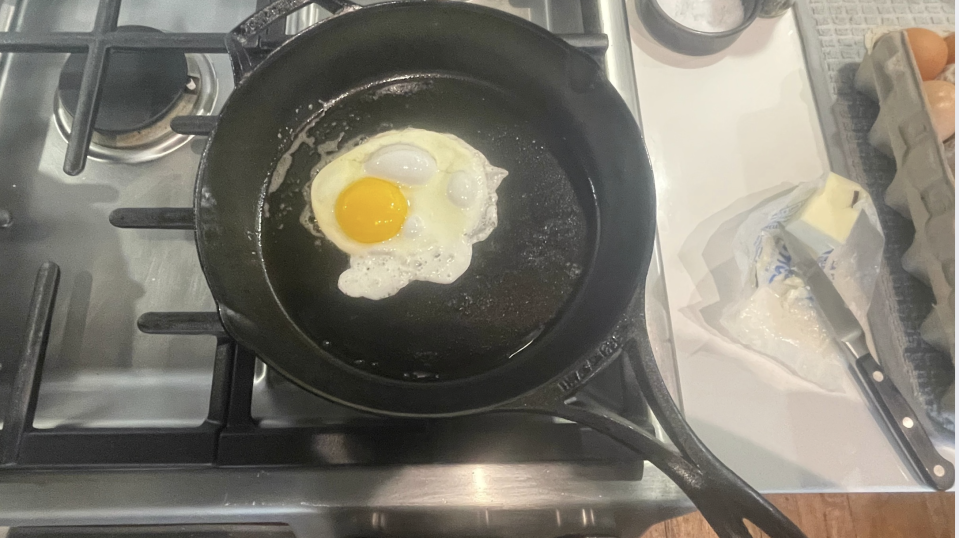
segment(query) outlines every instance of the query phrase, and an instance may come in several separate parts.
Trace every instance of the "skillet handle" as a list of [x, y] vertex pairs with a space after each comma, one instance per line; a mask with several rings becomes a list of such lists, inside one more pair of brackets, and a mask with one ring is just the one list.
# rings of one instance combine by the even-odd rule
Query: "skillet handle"
[[577, 398], [564, 403], [553, 413], [607, 435], [634, 450], [662, 471], [682, 489], [696, 506], [720, 538], [747, 538], [751, 536], [743, 521], [749, 520], [772, 538], [805, 538], [804, 533], [780, 511], [715, 457], [695, 434], [687, 423], [670, 395], [657, 366], [648, 339], [644, 336], [640, 341], [628, 340], [624, 348], [625, 358], [630, 361], [642, 391], [651, 409], [680, 453], [666, 446], [648, 432], [600, 405]]
[[275, 0], [270, 4], [258, 11], [242, 22], [225, 36], [226, 45], [231, 59], [235, 83], [239, 84], [243, 78], [251, 72], [255, 66], [249, 51], [258, 47], [260, 34], [270, 25], [304, 7], [310, 3], [314, 3], [333, 14], [346, 10], [358, 9], [360, 6], [350, 0]]

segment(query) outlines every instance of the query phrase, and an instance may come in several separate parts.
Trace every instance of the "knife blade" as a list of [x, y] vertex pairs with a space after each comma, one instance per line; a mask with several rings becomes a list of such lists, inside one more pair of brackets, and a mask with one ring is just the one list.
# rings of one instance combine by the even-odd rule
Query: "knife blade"
[[869, 352], [866, 343], [864, 330], [830, 279], [825, 273], [806, 245], [788, 231], [784, 231], [785, 246], [791, 257], [793, 267], [802, 278], [809, 289], [819, 307], [820, 311], [834, 337], [842, 343], [852, 354], [856, 360]]
[[831, 280], [825, 273], [812, 253], [804, 243], [784, 229], [783, 237], [793, 268], [804, 281], [816, 303], [827, 330], [838, 340], [849, 353], [856, 377], [871, 403], [877, 409], [885, 424], [913, 469], [923, 482], [938, 490], [946, 490], [953, 486], [955, 471], [953, 465], [939, 454], [908, 402], [869, 351], [865, 337], [865, 331]]

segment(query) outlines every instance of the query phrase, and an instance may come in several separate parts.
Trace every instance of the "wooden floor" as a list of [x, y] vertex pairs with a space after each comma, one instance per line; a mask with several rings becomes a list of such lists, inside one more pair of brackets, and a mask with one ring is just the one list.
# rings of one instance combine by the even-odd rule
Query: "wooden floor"
[[[826, 494], [770, 495], [769, 499], [790, 518], [811, 538], [955, 538], [955, 493], [909, 493], [905, 494]], [[644, 534], [642, 538], [687, 538], [716, 537], [713, 532], [697, 512], [656, 525]], [[755, 538], [767, 536], [754, 528], [750, 527]]]

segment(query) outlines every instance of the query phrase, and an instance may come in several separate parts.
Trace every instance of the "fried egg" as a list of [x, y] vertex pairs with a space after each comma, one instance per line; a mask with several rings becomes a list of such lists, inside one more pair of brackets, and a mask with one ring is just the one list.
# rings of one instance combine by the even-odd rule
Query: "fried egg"
[[496, 189], [508, 172], [490, 164], [483, 154], [456, 136], [419, 129], [406, 129], [379, 134], [336, 158], [317, 172], [310, 188], [311, 205], [319, 228], [325, 236], [350, 257], [350, 267], [338, 278], [338, 288], [347, 295], [377, 300], [392, 296], [414, 279], [450, 285], [468, 269], [472, 256], [472, 245], [487, 238], [497, 225]]

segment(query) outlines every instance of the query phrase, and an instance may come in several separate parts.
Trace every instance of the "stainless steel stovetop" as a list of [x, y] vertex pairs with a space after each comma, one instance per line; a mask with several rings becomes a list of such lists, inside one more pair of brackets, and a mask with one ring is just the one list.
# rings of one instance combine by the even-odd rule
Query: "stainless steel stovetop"
[[[198, 263], [192, 231], [117, 229], [109, 223], [110, 212], [121, 207], [189, 207], [203, 138], [169, 134], [134, 151], [94, 146], [83, 173], [73, 177], [62, 172], [67, 143], [63, 117], [55, 113], [57, 83], [66, 54], [3, 54], [0, 81], [0, 207], [1, 225], [0, 247], [0, 418], [3, 414], [21, 348], [34, 279], [43, 261], [54, 261], [62, 271], [33, 426], [44, 431], [200, 427], [208, 419], [218, 339], [214, 336], [145, 334], [137, 329], [137, 319], [147, 312], [212, 311], [216, 309]], [[342, 466], [350, 462], [348, 432], [341, 444], [327, 442], [307, 465], [286, 466], [194, 464], [147, 466], [130, 463], [105, 469], [52, 463], [0, 469], [0, 526], [247, 523], [280, 522], [300, 536], [373, 534], [395, 536], [425, 533], [554, 536], [571, 533], [634, 535], [653, 522], [686, 510], [687, 500], [657, 471], [588, 434], [559, 439], [542, 423], [482, 418], [448, 427], [451, 438], [499, 430], [500, 440], [534, 430], [544, 437], [531, 448], [569, 443], [550, 457], [508, 454], [510, 443], [487, 442], [481, 452], [436, 453], [386, 465]], [[624, 4], [619, 0], [485, 0], [477, 2], [511, 12], [561, 34], [602, 33], [610, 40], [604, 59], [609, 77], [639, 119]], [[255, 362], [249, 411], [256, 426], [281, 433], [319, 427], [388, 424], [313, 397]], [[170, 32], [225, 33], [254, 11], [256, 0], [128, 1], [121, 6], [119, 25], [145, 25]], [[99, 2], [7, 0], [0, 3], [0, 21], [7, 30], [30, 33], [90, 31]], [[187, 54], [195, 94], [182, 111], [193, 114], [216, 113], [234, 86], [226, 54]], [[679, 396], [659, 260], [655, 258], [646, 290], [649, 328], [667, 385]], [[611, 368], [594, 393], [616, 405], [637, 407], [623, 368]], [[325, 14], [311, 6], [286, 22], [286, 33], [295, 33]], [[263, 527], [262, 531], [283, 531], [284, 527]]]

